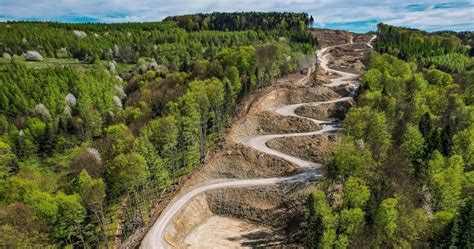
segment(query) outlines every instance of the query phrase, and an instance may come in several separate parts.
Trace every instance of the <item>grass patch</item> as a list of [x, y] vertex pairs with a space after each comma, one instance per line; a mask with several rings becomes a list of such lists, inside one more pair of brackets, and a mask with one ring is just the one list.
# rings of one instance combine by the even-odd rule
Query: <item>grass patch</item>
[[[24, 57], [16, 55], [15, 55], [11, 58], [16, 62], [21, 62], [30, 67], [36, 68], [55, 67], [72, 67], [83, 70], [90, 68], [92, 66], [89, 64], [82, 63], [79, 61], [74, 59], [66, 58], [62, 59], [58, 58], [44, 58], [43, 61], [26, 61]], [[5, 58], [0, 58], [0, 65], [3, 64], [7, 64], [11, 62], [11, 60], [3, 59]]]

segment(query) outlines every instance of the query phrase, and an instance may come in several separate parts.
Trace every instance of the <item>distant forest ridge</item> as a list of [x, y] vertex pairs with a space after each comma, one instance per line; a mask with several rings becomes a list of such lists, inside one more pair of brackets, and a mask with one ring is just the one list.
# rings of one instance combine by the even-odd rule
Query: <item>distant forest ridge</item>
[[314, 21], [314, 18], [306, 13], [278, 12], [235, 12], [231, 13], [223, 12], [213, 12], [215, 13], [204, 14], [202, 13], [167, 17], [163, 21], [173, 21], [177, 22], [179, 26], [189, 31], [206, 30], [221, 30], [229, 31], [255, 29], [258, 30], [287, 29], [294, 30], [303, 30], [307, 27], [311, 27]]
[[[444, 52], [458, 52], [463, 54], [467, 53], [471, 58], [474, 54], [474, 31], [468, 31], [457, 32], [451, 31], [445, 31], [427, 32], [422, 30], [402, 27], [398, 27], [380, 23], [377, 25], [379, 35], [377, 45], [386, 50], [390, 47], [397, 47], [400, 51], [403, 58], [408, 59], [408, 54], [411, 56], [420, 57], [422, 52], [425, 55], [435, 55], [444, 54]], [[412, 51], [408, 51], [409, 49], [418, 51], [419, 53]]]
[[214, 12], [212, 13], [202, 13], [172, 16], [168, 16], [163, 21], [143, 22], [111, 23], [93, 23], [89, 22], [83, 23], [67, 23], [48, 21], [7, 21], [6, 24], [24, 24], [54, 28], [58, 28], [70, 30], [81, 28], [91, 31], [116, 30], [117, 31], [127, 29], [153, 30], [161, 28], [163, 23], [176, 22], [178, 26], [189, 31], [206, 30], [237, 31], [248, 30], [252, 29], [257, 30], [270, 30], [275, 29], [302, 30], [306, 27], [311, 27], [314, 21], [314, 17], [305, 13], [283, 12]]

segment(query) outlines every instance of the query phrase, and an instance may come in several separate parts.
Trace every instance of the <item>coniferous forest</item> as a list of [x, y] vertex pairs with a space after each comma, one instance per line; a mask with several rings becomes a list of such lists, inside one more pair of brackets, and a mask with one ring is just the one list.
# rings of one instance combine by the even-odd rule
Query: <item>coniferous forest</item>
[[[287, 13], [280, 15], [251, 13], [205, 15], [205, 20], [187, 19], [184, 27], [179, 16], [157, 23], [95, 24], [71, 24], [47, 22], [14, 22], [0, 23], [0, 96], [0, 230], [1, 247], [13, 248], [48, 247], [108, 247], [117, 233], [118, 221], [126, 220], [121, 229], [121, 240], [144, 223], [156, 195], [199, 166], [208, 150], [220, 139], [239, 99], [255, 89], [275, 82], [280, 76], [296, 71], [301, 60], [313, 56], [317, 40], [303, 29], [311, 22], [307, 15]], [[247, 24], [235, 25], [235, 17], [249, 20]], [[27, 56], [32, 50], [35, 56], [26, 60]], [[274, 26], [275, 17], [282, 26]]]
[[375, 46], [377, 51], [372, 54], [361, 83], [355, 107], [350, 110], [343, 123], [344, 134], [326, 157], [327, 174], [321, 188], [311, 193], [306, 204], [306, 219], [308, 223], [308, 246], [318, 248], [474, 248], [474, 101], [474, 77], [472, 52], [472, 32], [459, 33], [449, 32], [426, 33], [421, 31], [379, 24]]

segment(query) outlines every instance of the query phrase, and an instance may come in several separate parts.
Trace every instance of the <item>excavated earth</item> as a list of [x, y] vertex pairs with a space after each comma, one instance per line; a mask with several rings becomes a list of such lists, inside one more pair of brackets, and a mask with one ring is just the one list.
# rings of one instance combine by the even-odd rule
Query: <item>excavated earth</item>
[[[202, 194], [193, 200], [173, 221], [174, 231], [169, 231], [166, 238], [174, 247], [189, 248], [219, 248], [252, 247], [301, 246], [299, 242], [301, 221], [305, 197], [314, 186], [314, 183], [297, 183], [273, 186], [216, 189]], [[294, 117], [282, 117], [271, 111], [282, 105], [306, 102], [325, 101], [339, 97], [339, 94], [326, 87], [297, 88], [286, 86], [280, 86], [256, 95], [256, 99], [248, 98], [248, 106], [240, 111], [244, 115], [234, 123], [221, 149], [210, 157], [205, 165], [188, 180], [184, 183], [180, 192], [184, 192], [202, 182], [225, 178], [251, 179], [249, 178], [285, 176], [295, 173], [298, 168], [285, 160], [265, 154], [239, 144], [242, 138], [254, 135], [297, 132], [308, 132], [322, 128], [310, 120]], [[281, 139], [282, 145], [293, 150], [280, 149], [275, 145], [275, 149], [319, 162], [323, 153], [324, 144], [334, 140], [334, 135], [299, 138]], [[303, 140], [314, 149], [310, 155], [304, 148], [294, 148]], [[269, 148], [280, 139], [270, 141]]]
[[317, 135], [319, 136], [298, 137], [294, 137], [275, 139], [268, 142], [267, 145], [271, 148], [289, 155], [293, 156], [309, 161], [319, 163], [323, 163], [324, 154], [329, 152], [321, 148], [328, 148], [328, 144], [334, 142], [336, 139], [336, 135]]
[[[301, 247], [303, 243], [301, 232], [304, 226], [303, 217], [304, 202], [309, 191], [316, 186], [316, 182], [299, 183], [254, 187], [225, 188], [208, 191], [197, 196], [172, 220], [173, 225], [165, 235], [166, 241], [175, 248], [226, 248], [249, 247]], [[207, 158], [204, 166], [189, 176], [181, 185], [176, 195], [180, 195], [204, 182], [225, 178], [247, 179], [261, 177], [271, 177], [291, 175], [297, 170], [296, 166], [282, 159], [251, 149], [240, 144], [243, 138], [258, 135], [315, 131], [322, 127], [307, 119], [294, 117], [283, 117], [274, 112], [279, 106], [299, 103], [325, 101], [345, 96], [353, 90], [348, 86], [342, 86], [332, 89], [322, 86], [328, 79], [336, 76], [317, 70], [315, 74], [303, 87], [295, 83], [304, 76], [300, 73], [281, 78], [277, 84], [257, 91], [244, 99], [238, 108], [236, 117], [224, 141]], [[337, 135], [321, 135], [317, 136], [284, 138], [271, 140], [267, 144], [270, 148], [314, 162], [321, 163], [328, 147], [335, 141]], [[336, 103], [301, 107], [296, 110], [297, 114], [313, 118], [335, 121], [342, 120], [351, 103]], [[350, 42], [350, 32], [313, 31], [324, 44], [341, 44]], [[354, 60], [364, 61], [361, 54], [350, 51], [337, 50], [333, 56], [339, 60], [337, 67], [343, 69], [352, 67]], [[362, 65], [353, 67], [353, 72], [360, 72], [364, 69]], [[344, 63], [345, 52], [352, 60], [348, 63]], [[370, 38], [355, 36], [351, 39], [366, 40]]]

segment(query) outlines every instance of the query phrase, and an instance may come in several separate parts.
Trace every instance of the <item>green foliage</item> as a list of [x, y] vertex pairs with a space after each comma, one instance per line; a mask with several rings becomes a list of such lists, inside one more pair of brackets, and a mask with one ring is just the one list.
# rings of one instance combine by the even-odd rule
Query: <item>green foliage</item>
[[345, 235], [340, 235], [336, 241], [333, 248], [342, 249], [348, 248], [350, 243], [348, 237]]
[[57, 221], [55, 225], [54, 234], [58, 241], [62, 241], [63, 243], [71, 240], [72, 236], [78, 236], [80, 231], [78, 231], [78, 226], [84, 221], [85, 215], [85, 208], [81, 205], [79, 195], [66, 195], [60, 191], [56, 196], [55, 201], [58, 207], [57, 214]]
[[460, 53], [450, 53], [448, 54], [435, 56], [424, 58], [422, 58], [422, 62], [428, 66], [433, 66], [441, 70], [453, 73], [462, 73], [467, 68], [471, 68], [474, 63], [473, 58]]
[[400, 147], [402, 151], [406, 154], [411, 161], [414, 167], [414, 172], [417, 176], [419, 174], [420, 168], [423, 163], [425, 147], [425, 141], [423, 136], [419, 130], [416, 126], [411, 125], [407, 127], [407, 130], [403, 137], [403, 141]]
[[361, 139], [365, 145], [366, 143], [375, 159], [381, 159], [385, 157], [390, 145], [390, 133], [384, 113], [376, 112], [367, 107], [362, 108], [355, 108], [350, 111], [344, 121], [345, 133], [350, 135], [356, 139]]
[[30, 113], [37, 104], [43, 104], [53, 115], [53, 117], [62, 113], [65, 105], [64, 98], [69, 93], [73, 93], [77, 98], [79, 114], [82, 119], [87, 121], [87, 111], [95, 109], [102, 113], [110, 110], [113, 105], [112, 98], [114, 94], [114, 80], [99, 68], [95, 68], [89, 73], [85, 73], [69, 68], [44, 68], [38, 69], [28, 68], [20, 63], [10, 63], [12, 64], [0, 65], [0, 70], [2, 72], [0, 79], [0, 109], [2, 113], [12, 116], [20, 115]]
[[93, 179], [88, 175], [87, 171], [83, 170], [80, 174], [78, 178], [79, 195], [83, 204], [89, 212], [93, 213], [95, 218], [98, 222], [103, 236], [106, 247], [108, 247], [108, 242], [107, 231], [105, 227], [104, 208], [105, 204], [106, 192], [106, 188], [105, 184], [101, 178], [97, 179]]
[[331, 209], [327, 203], [326, 196], [323, 191], [315, 190], [310, 193], [306, 204], [305, 217], [309, 227], [308, 240], [308, 246], [318, 248], [332, 248], [335, 242], [336, 238], [336, 233], [335, 229], [336, 223], [336, 219], [332, 213]]
[[102, 179], [94, 179], [90, 177], [87, 171], [83, 170], [80, 174], [78, 179], [79, 191], [80, 196], [82, 201], [88, 209], [97, 210], [103, 207], [106, 195], [105, 190], [105, 184]]
[[104, 147], [105, 154], [110, 158], [114, 158], [120, 154], [130, 152], [133, 147], [134, 139], [133, 135], [128, 128], [128, 127], [123, 124], [119, 124], [117, 125], [113, 125], [109, 127], [105, 130], [106, 135], [105, 140], [106, 145]]
[[369, 70], [364, 74], [364, 77], [362, 81], [365, 88], [371, 91], [381, 90], [382, 88], [381, 82], [383, 74], [376, 68], [373, 68]]
[[43, 218], [48, 220], [52, 223], [56, 222], [56, 216], [58, 212], [58, 206], [54, 199], [54, 196], [49, 193], [38, 190], [34, 190], [27, 193], [23, 196], [25, 203], [32, 206], [32, 208], [36, 210]]
[[[463, 33], [443, 32], [429, 33], [380, 24], [375, 48], [384, 54], [372, 53], [358, 93], [356, 108], [351, 109], [344, 120], [344, 134], [326, 160], [328, 171], [326, 180], [322, 186], [327, 186], [328, 202], [337, 216], [336, 241], [333, 246], [338, 248], [367, 247], [368, 243], [375, 247], [388, 248], [452, 248], [465, 246], [464, 242], [470, 238], [470, 202], [473, 188], [472, 159], [472, 109], [472, 60], [468, 56], [466, 46], [472, 37], [472, 32]], [[363, 241], [350, 233], [345, 222], [355, 224], [367, 234]], [[343, 185], [342, 191], [336, 186]], [[400, 59], [407, 59], [413, 62], [407, 62]]]
[[[306, 203], [305, 216], [308, 227], [308, 236], [307, 245], [312, 248], [347, 248], [351, 246], [353, 241], [356, 240], [363, 230], [365, 223], [365, 212], [359, 207], [363, 207], [368, 199], [370, 194], [368, 188], [358, 179], [350, 178], [347, 182], [344, 188], [344, 208], [340, 210], [334, 210], [329, 206], [327, 198], [323, 191], [319, 190], [312, 191], [309, 196]], [[361, 196], [356, 196], [358, 190], [361, 190]]]
[[448, 238], [450, 243], [449, 246], [451, 247], [455, 246], [459, 248], [472, 248], [474, 245], [474, 202], [472, 197], [461, 210], [459, 214], [452, 224], [451, 229], [447, 229], [447, 232], [449, 232]]
[[37, 189], [38, 187], [37, 183], [23, 179], [17, 176], [13, 176], [0, 181], [0, 193], [1, 193], [0, 197], [1, 203], [5, 204], [20, 201], [24, 201], [27, 193], [30, 193]]
[[369, 178], [371, 174], [375, 167], [375, 163], [372, 157], [370, 152], [365, 148], [350, 138], [348, 138], [339, 142], [334, 152], [334, 156], [327, 162], [328, 168], [328, 177], [332, 179], [346, 179], [350, 176], [358, 177], [364, 179]]
[[46, 131], [46, 124], [39, 119], [37, 118], [33, 118], [28, 120], [27, 126], [31, 136], [32, 136], [35, 141], [40, 142], [39, 140], [43, 139], [44, 136]]
[[167, 165], [171, 164], [172, 159], [173, 160], [176, 147], [177, 146], [178, 132], [177, 122], [175, 117], [171, 115], [167, 115], [153, 120], [147, 125], [143, 131], [144, 135], [147, 139], [153, 145], [155, 149], [163, 159]]
[[[199, 166], [227, 125], [238, 101], [252, 90], [275, 82], [278, 77], [298, 70], [302, 59], [312, 57], [316, 40], [312, 34], [302, 30], [312, 21], [306, 14], [282, 13], [221, 13], [217, 19], [201, 20], [195, 18], [184, 27], [180, 20], [157, 23], [91, 24], [73, 24], [41, 22], [12, 22], [0, 24], [0, 53], [7, 52], [14, 57], [11, 61], [0, 61], [0, 210], [14, 205], [8, 216], [21, 211], [27, 214], [19, 219], [26, 222], [30, 217], [38, 226], [24, 225], [10, 218], [4, 220], [0, 211], [0, 229], [13, 247], [108, 247], [108, 228], [105, 223], [108, 210], [120, 200], [123, 194], [157, 192]], [[41, 62], [26, 62], [20, 55], [28, 50], [35, 50], [46, 58]], [[81, 38], [75, 35], [73, 31], [82, 31], [87, 35]], [[33, 228], [23, 232], [24, 226]], [[239, 24], [231, 28], [223, 26]], [[18, 238], [11, 238], [17, 232]], [[203, 26], [195, 27], [202, 21]]]
[[439, 70], [435, 69], [431, 69], [430, 71], [429, 69], [427, 76], [427, 80], [430, 84], [438, 86], [446, 86], [452, 84], [453, 81], [452, 76]]
[[85, 210], [81, 204], [78, 195], [67, 195], [61, 192], [54, 194], [42, 191], [41, 187], [35, 179], [29, 179], [13, 176], [0, 183], [0, 191], [2, 194], [2, 202], [22, 202], [29, 206], [43, 221], [48, 223], [53, 229], [51, 234], [55, 241], [59, 243], [69, 241], [79, 235], [78, 227], [83, 221], [85, 217]]
[[39, 217], [32, 208], [22, 203], [16, 202], [2, 208], [2, 211], [0, 215], [0, 243], [1, 247], [14, 248], [49, 247], [51, 245], [46, 235], [49, 226]]
[[359, 208], [354, 208], [350, 209], [344, 209], [340, 212], [339, 216], [338, 227], [338, 234], [344, 234], [344, 236], [339, 236], [338, 242], [342, 237], [354, 239], [353, 236], [359, 235], [362, 230], [365, 223], [364, 212]]
[[397, 228], [397, 224], [398, 212], [397, 207], [398, 203], [397, 199], [393, 198], [389, 198], [382, 201], [379, 208], [377, 212], [376, 219], [375, 221], [377, 225], [377, 237], [380, 242], [384, 241], [386, 243], [395, 239], [394, 235]]
[[474, 125], [471, 125], [471, 126], [455, 135], [453, 139], [454, 145], [454, 150], [457, 154], [461, 155], [465, 164], [466, 170], [474, 170]]
[[245, 12], [223, 13], [216, 12], [209, 14], [199, 14], [167, 17], [164, 21], [174, 21], [181, 27], [189, 31], [206, 30], [219, 30], [223, 31], [248, 30], [270, 30], [281, 29], [302, 31], [305, 27], [311, 24], [312, 17], [309, 17], [306, 13], [272, 12], [265, 13], [263, 12]]
[[167, 169], [165, 164], [163, 160], [159, 156], [155, 148], [152, 143], [146, 140], [146, 137], [142, 137], [138, 139], [138, 147], [137, 151], [146, 161], [147, 166], [147, 170], [149, 173], [152, 180], [157, 180], [157, 184], [161, 187], [166, 187], [171, 183], [170, 179], [170, 175], [171, 169]]
[[343, 194], [343, 204], [345, 208], [363, 208], [370, 197], [370, 189], [364, 184], [363, 180], [353, 177], [349, 177], [349, 179], [345, 182]]
[[461, 41], [457, 36], [450, 34], [444, 34], [440, 35], [436, 34], [430, 34], [419, 30], [396, 27], [380, 23], [378, 26], [378, 39], [375, 47], [378, 51], [391, 53], [404, 59], [435, 56], [458, 52], [463, 53], [467, 52]]
[[463, 181], [463, 175], [464, 163], [460, 155], [454, 155], [449, 158], [445, 159], [440, 155], [438, 153], [429, 163], [431, 172], [434, 196], [433, 197], [435, 210], [447, 210], [454, 214], [461, 203], [461, 193]]
[[4, 142], [0, 141], [0, 179], [4, 178], [14, 172], [17, 171], [18, 166], [18, 162], [16, 156], [11, 150], [10, 146]]
[[178, 135], [178, 145], [177, 143], [178, 150], [183, 152], [178, 157], [180, 164], [183, 168], [183, 173], [187, 173], [194, 169], [199, 164], [200, 160], [199, 138], [200, 132], [200, 116], [198, 106], [192, 97], [192, 95], [186, 95], [179, 99], [179, 102], [174, 104], [175, 105], [171, 108], [173, 116], [177, 117]]
[[[251, 79], [254, 73], [257, 66], [257, 58], [256, 49], [252, 46], [245, 47], [241, 47], [237, 49], [226, 49], [217, 55], [217, 57], [221, 62], [224, 68], [229, 68], [228, 74], [232, 84], [232, 89], [234, 93], [239, 93], [240, 90], [244, 94], [248, 93], [254, 86], [255, 82], [252, 82]], [[241, 84], [238, 83], [238, 78], [237, 73], [239, 73], [241, 78]]]
[[148, 177], [147, 166], [146, 160], [138, 153], [131, 153], [129, 154], [120, 154], [112, 161], [110, 163], [107, 168], [107, 178], [109, 189], [113, 196], [117, 196], [125, 191], [134, 189], [141, 184], [145, 183]]

